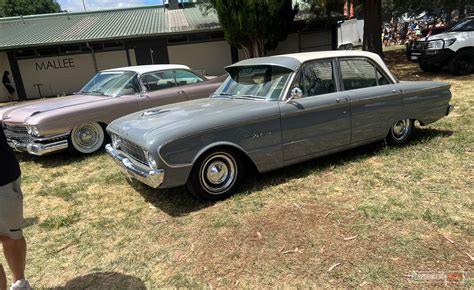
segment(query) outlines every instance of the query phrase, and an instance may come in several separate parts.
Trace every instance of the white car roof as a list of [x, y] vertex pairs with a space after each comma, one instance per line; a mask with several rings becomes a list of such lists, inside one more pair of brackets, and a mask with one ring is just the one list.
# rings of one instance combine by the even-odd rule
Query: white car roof
[[319, 59], [339, 57], [367, 57], [371, 59], [376, 62], [379, 66], [384, 67], [385, 66], [382, 60], [377, 54], [369, 52], [363, 51], [359, 51], [334, 50], [330, 51], [322, 51], [299, 53], [287, 54], [256, 58], [246, 59], [238, 62], [227, 67], [232, 67], [252, 65], [274, 65], [286, 67], [290, 69], [294, 70], [298, 69], [301, 64], [307, 61]]
[[190, 70], [189, 66], [174, 64], [158, 64], [156, 65], [149, 65], [131, 66], [116, 68], [104, 70], [102, 71], [132, 71], [141, 74], [149, 72], [165, 70], [176, 69], [183, 69]]
[[341, 57], [365, 57], [371, 59], [391, 77], [394, 82], [396, 82], [396, 80], [391, 73], [379, 55], [371, 52], [354, 50], [350, 51], [344, 50], [332, 50], [330, 51], [322, 51], [299, 53], [288, 54], [246, 59], [238, 62], [226, 67], [226, 69], [243, 66], [262, 65], [273, 65], [285, 67], [294, 71], [297, 71], [303, 62], [319, 59]]

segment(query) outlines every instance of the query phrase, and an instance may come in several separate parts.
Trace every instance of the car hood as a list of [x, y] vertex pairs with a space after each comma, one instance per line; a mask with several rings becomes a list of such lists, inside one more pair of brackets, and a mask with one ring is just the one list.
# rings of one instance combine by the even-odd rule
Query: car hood
[[33, 101], [8, 107], [0, 111], [0, 120], [7, 122], [18, 123], [26, 123], [30, 117], [43, 113], [61, 109], [63, 108], [87, 104], [107, 101], [110, 97], [95, 96], [87, 95], [73, 95], [73, 96], [45, 99], [37, 101]]
[[450, 39], [463, 37], [467, 36], [467, 32], [446, 32], [442, 33], [436, 34], [426, 38], [426, 40], [434, 40], [441, 39], [446, 40]]
[[250, 118], [257, 116], [260, 117], [267, 114], [265, 108], [277, 108], [278, 106], [275, 101], [246, 100], [223, 98], [206, 98], [173, 104], [154, 108], [131, 114], [120, 118], [114, 121], [108, 126], [108, 130], [118, 134], [124, 138], [144, 146], [158, 138], [163, 139], [177, 138], [207, 130], [224, 126]]

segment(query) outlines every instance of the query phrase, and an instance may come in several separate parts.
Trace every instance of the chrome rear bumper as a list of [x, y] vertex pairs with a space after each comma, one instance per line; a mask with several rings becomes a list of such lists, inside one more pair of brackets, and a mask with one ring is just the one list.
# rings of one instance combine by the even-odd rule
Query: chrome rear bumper
[[134, 164], [129, 158], [113, 148], [110, 144], [107, 144], [105, 148], [107, 153], [111, 156], [116, 163], [121, 167], [132, 177], [153, 188], [157, 188], [163, 183], [164, 175], [164, 170], [162, 169], [152, 170], [148, 168], [144, 168]]

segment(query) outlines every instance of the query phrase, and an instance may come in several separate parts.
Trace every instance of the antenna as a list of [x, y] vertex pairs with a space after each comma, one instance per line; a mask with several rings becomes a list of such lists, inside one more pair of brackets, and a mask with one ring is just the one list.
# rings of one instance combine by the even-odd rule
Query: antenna
[[84, 11], [86, 11], [86, 7], [85, 0], [82, 0], [83, 5], [84, 9]]

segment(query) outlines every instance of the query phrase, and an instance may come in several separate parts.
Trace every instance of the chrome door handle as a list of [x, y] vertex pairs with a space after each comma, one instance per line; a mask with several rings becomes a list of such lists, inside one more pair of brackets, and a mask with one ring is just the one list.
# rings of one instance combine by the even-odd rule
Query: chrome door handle
[[337, 98], [336, 101], [338, 103], [345, 103], [349, 101], [349, 99], [348, 98], [344, 98], [340, 99], [342, 98]]

